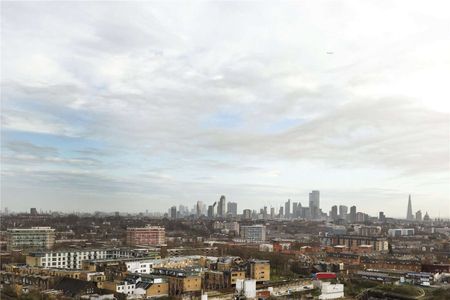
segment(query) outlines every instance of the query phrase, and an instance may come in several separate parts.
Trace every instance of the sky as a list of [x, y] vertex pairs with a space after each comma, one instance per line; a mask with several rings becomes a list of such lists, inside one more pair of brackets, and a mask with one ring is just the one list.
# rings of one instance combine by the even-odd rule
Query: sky
[[413, 211], [428, 212], [431, 217], [450, 217], [450, 22], [448, 1], [318, 1], [288, 2], [175, 1], [147, 2], [1, 2], [1, 207], [23, 212], [31, 207], [56, 211], [166, 211], [172, 205], [194, 205], [198, 200], [210, 205], [223, 194], [230, 201], [238, 202], [238, 209], [280, 206], [288, 199], [308, 206], [308, 191], [321, 190], [321, 208], [327, 213], [332, 205], [356, 205], [358, 210], [374, 215], [383, 210], [388, 217], [406, 217], [408, 193], [412, 195]]

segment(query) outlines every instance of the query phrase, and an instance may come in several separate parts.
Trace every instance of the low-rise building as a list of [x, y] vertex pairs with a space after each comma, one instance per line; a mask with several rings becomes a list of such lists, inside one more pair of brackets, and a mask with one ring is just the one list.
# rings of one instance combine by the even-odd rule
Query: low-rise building
[[321, 238], [323, 244], [327, 246], [343, 245], [350, 249], [356, 249], [362, 245], [372, 245], [374, 251], [383, 252], [388, 252], [388, 241], [386, 237], [371, 236], [349, 235], [332, 235], [330, 236], [326, 236]]
[[412, 236], [416, 233], [415, 232], [414, 228], [401, 228], [397, 229], [389, 229], [388, 231], [388, 235], [391, 237], [408, 236]]
[[258, 282], [265, 282], [270, 280], [270, 262], [267, 260], [260, 260], [252, 259], [254, 260], [249, 260], [247, 263], [247, 275], [250, 279], [254, 279]]
[[201, 269], [197, 268], [174, 269], [160, 268], [154, 268], [154, 275], [162, 275], [168, 277], [169, 289], [169, 296], [198, 296], [201, 294], [202, 284]]
[[116, 248], [107, 248], [103, 249], [72, 249], [53, 251], [44, 251], [30, 252], [26, 257], [26, 263], [31, 266], [68, 269], [82, 269], [82, 263], [91, 260], [102, 260], [111, 259], [130, 258], [144, 256], [144, 257], [149, 253], [148, 249], [117, 248]]
[[234, 269], [236, 270], [217, 271], [209, 270], [204, 273], [204, 288], [208, 290], [217, 290], [229, 288], [236, 285], [236, 281], [240, 279], [245, 279], [246, 271], [242, 269]]

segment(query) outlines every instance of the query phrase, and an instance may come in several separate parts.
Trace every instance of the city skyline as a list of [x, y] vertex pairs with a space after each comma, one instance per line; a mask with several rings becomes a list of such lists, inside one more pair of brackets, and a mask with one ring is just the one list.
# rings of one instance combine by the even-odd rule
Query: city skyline
[[424, 7], [417, 1], [383, 3], [368, 1], [363, 3], [285, 3], [277, 5], [242, 3], [108, 3], [57, 3], [3, 2], [2, 9], [1, 207], [17, 211], [28, 211], [30, 207], [58, 211], [167, 211], [171, 206], [183, 203], [192, 208], [199, 200], [208, 206], [225, 194], [227, 202], [237, 202], [239, 211], [245, 208], [280, 207], [289, 199], [306, 206], [310, 190], [320, 190], [320, 205], [326, 213], [334, 205], [355, 206], [375, 217], [381, 210], [389, 217], [405, 218], [407, 195], [412, 194], [413, 208], [411, 214], [428, 212], [431, 217], [450, 218], [449, 123], [449, 95], [445, 78], [450, 78], [450, 41], [444, 38], [450, 34], [450, 25], [445, 8], [435, 1]]
[[[91, 211], [87, 210], [59, 211], [46, 210], [41, 208], [31, 207], [24, 211], [17, 211], [11, 210], [7, 207], [3, 207], [0, 213], [9, 214], [15, 214], [28, 213], [32, 215], [38, 215], [44, 213], [76, 213], [89, 214], [93, 213], [120, 214], [144, 214], [150, 216], [165, 216], [171, 219], [175, 219], [187, 217], [201, 217], [225, 219], [234, 218], [238, 216], [245, 217], [245, 211], [251, 212], [252, 216], [258, 218], [259, 215], [263, 219], [304, 219], [320, 221], [334, 221], [340, 219], [352, 222], [356, 221], [357, 213], [363, 214], [367, 218], [377, 219], [383, 222], [387, 218], [399, 220], [416, 221], [423, 222], [422, 209], [417, 210], [411, 217], [409, 213], [412, 209], [412, 205], [411, 194], [408, 195], [407, 212], [406, 218], [402, 218], [401, 216], [387, 215], [388, 211], [379, 211], [375, 213], [366, 212], [362, 206], [362, 208], [355, 205], [349, 207], [341, 204], [333, 204], [327, 213], [327, 207], [316, 206], [317, 201], [320, 201], [319, 190], [313, 190], [309, 195], [310, 203], [305, 207], [300, 201], [296, 202], [289, 198], [286, 202], [268, 206], [256, 207], [240, 207], [237, 202], [230, 201], [226, 203], [225, 211], [219, 212], [218, 203], [225, 199], [225, 195], [221, 195], [219, 201], [212, 202], [210, 206], [202, 201], [197, 201], [194, 205], [190, 206], [185, 204], [172, 205], [165, 210], [159, 211], [150, 211], [146, 208], [145, 211], [115, 211], [101, 210]], [[425, 216], [431, 220], [447, 220], [450, 219], [439, 215], [430, 217], [427, 210], [425, 210]], [[311, 210], [311, 205], [319, 210], [317, 211]], [[319, 195], [315, 197], [310, 196], [315, 194]], [[316, 199], [311, 202], [311, 197]], [[285, 211], [289, 211], [288, 215]]]

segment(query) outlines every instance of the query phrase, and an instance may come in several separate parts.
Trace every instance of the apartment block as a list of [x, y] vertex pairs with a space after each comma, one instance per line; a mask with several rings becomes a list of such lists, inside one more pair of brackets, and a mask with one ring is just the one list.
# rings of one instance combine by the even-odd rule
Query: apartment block
[[30, 228], [19, 228], [7, 229], [7, 250], [34, 249], [53, 249], [55, 242], [55, 229], [48, 227], [34, 227]]
[[252, 225], [250, 226], [241, 226], [240, 230], [241, 236], [241, 238], [245, 239], [245, 240], [257, 242], [266, 240], [266, 227], [263, 225]]
[[257, 282], [261, 282], [270, 281], [270, 262], [267, 260], [249, 260], [248, 263], [247, 272], [247, 276], [251, 279], [253, 279], [257, 281]]
[[165, 233], [165, 228], [157, 226], [149, 226], [141, 228], [127, 228], [127, 245], [132, 246], [157, 246], [166, 244]]

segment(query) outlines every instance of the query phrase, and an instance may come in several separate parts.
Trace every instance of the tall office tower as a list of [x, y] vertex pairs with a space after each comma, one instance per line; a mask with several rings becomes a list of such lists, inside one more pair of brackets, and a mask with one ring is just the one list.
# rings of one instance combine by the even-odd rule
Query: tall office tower
[[406, 219], [409, 220], [414, 220], [414, 216], [412, 212], [411, 195], [409, 195], [408, 201], [407, 214]]
[[310, 193], [309, 194], [309, 206], [311, 214], [311, 218], [314, 219], [315, 219], [319, 218], [320, 210], [320, 192], [316, 190], [314, 190]]
[[237, 202], [228, 202], [227, 205], [227, 213], [232, 216], [234, 217], [237, 216]]
[[335, 206], [332, 206], [330, 213], [330, 216], [332, 220], [336, 220], [338, 217], [338, 209], [337, 205], [333, 205]]
[[268, 218], [268, 211], [267, 206], [264, 206], [263, 209], [263, 218], [266, 219]]
[[30, 214], [33, 215], [37, 215], [38, 213], [36, 208], [30, 208]]
[[215, 205], [216, 207], [217, 202], [214, 202], [213, 205], [208, 206], [208, 218], [214, 218], [216, 214], [215, 209]]
[[422, 221], [422, 214], [421, 210], [420, 210], [416, 212], [415, 217], [416, 221]]
[[347, 218], [348, 208], [348, 207], [344, 205], [340, 205], [339, 208], [339, 216], [341, 219], [345, 219]]
[[176, 219], [177, 217], [177, 208], [176, 206], [172, 206], [170, 210], [170, 215], [171, 219]]
[[201, 201], [197, 201], [196, 208], [196, 216], [199, 217], [203, 214], [202, 210], [203, 206], [203, 202]]
[[354, 222], [356, 221], [356, 217], [357, 213], [356, 210], [356, 206], [351, 206], [350, 209], [349, 220], [350, 222]]
[[290, 218], [291, 206], [291, 201], [289, 198], [287, 202], [285, 202], [285, 205], [284, 214], [286, 218]]
[[250, 220], [252, 217], [252, 211], [249, 209], [244, 209], [243, 212], [243, 219]]
[[217, 214], [219, 217], [223, 217], [226, 216], [226, 199], [224, 195], [223, 194], [220, 198], [217, 209]]
[[284, 216], [284, 209], [282, 205], [279, 209], [279, 218], [283, 218]]
[[276, 208], [272, 207], [270, 209], [270, 218], [273, 219], [274, 219], [275, 215], [275, 209]]
[[297, 202], [293, 202], [292, 211], [292, 217], [294, 218], [298, 217], [298, 204]]
[[189, 209], [188, 207], [183, 205], [179, 205], [178, 214], [180, 216], [185, 216], [189, 215]]
[[379, 214], [379, 221], [381, 222], [385, 222], [386, 218], [385, 214], [383, 213], [385, 212], [380, 211]]

